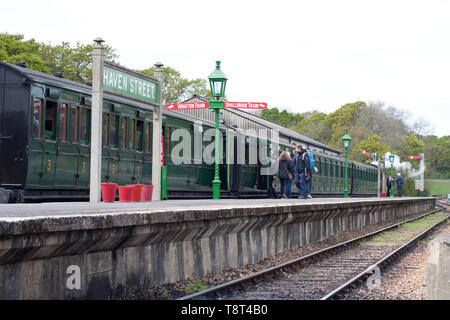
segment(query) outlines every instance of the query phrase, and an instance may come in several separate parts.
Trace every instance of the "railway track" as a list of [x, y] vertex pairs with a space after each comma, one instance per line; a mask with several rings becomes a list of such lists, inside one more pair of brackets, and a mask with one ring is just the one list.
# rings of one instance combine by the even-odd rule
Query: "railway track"
[[239, 279], [233, 280], [190, 295], [184, 296], [179, 300], [210, 300], [214, 299], [225, 300], [251, 300], [273, 299], [324, 300], [340, 298], [338, 296], [346, 291], [362, 284], [375, 273], [382, 270], [408, 250], [415, 246], [419, 240], [424, 238], [435, 229], [450, 219], [449, 215], [398, 247], [386, 245], [368, 245], [363, 243], [384, 232], [395, 230], [405, 223], [414, 221], [444, 210], [444, 206], [422, 215], [373, 232], [286, 262]]

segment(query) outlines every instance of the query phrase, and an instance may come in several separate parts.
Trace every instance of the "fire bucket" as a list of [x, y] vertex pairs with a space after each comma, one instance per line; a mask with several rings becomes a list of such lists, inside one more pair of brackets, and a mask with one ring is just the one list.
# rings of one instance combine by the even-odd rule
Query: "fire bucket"
[[142, 186], [141, 197], [141, 201], [151, 201], [152, 199], [153, 185], [144, 185]]
[[119, 201], [122, 202], [130, 202], [131, 200], [134, 187], [135, 186], [131, 186], [127, 185], [128, 186], [119, 186]]
[[131, 202], [137, 202], [141, 201], [141, 193], [143, 184], [134, 184], [130, 185], [127, 186], [133, 186], [133, 190], [131, 198]]
[[114, 202], [116, 193], [116, 189], [117, 185], [115, 183], [107, 182], [105, 183], [101, 183], [101, 190], [103, 202]]

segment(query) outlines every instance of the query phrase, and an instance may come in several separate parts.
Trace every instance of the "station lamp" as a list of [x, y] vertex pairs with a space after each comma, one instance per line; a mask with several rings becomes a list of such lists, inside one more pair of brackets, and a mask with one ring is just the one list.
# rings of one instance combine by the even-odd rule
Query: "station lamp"
[[343, 147], [345, 152], [348, 152], [350, 148], [351, 141], [351, 137], [348, 135], [348, 131], [347, 129], [345, 134], [342, 138]]
[[211, 93], [212, 98], [209, 102], [209, 107], [215, 114], [215, 159], [214, 174], [214, 178], [212, 182], [213, 190], [213, 200], [220, 200], [220, 186], [221, 182], [219, 176], [219, 171], [220, 157], [219, 153], [220, 143], [220, 118], [219, 116], [223, 107], [223, 98], [225, 94], [225, 90], [227, 79], [226, 75], [221, 71], [220, 66], [220, 61], [216, 61], [216, 69], [207, 77], [210, 83]]
[[219, 100], [224, 97], [225, 93], [225, 89], [227, 80], [227, 76], [221, 71], [220, 66], [220, 61], [216, 61], [216, 68], [208, 77], [210, 84], [211, 91], [211, 95]]
[[348, 130], [346, 130], [346, 132], [344, 136], [342, 138], [343, 147], [345, 152], [345, 171], [344, 190], [344, 197], [348, 197], [348, 152], [350, 148], [351, 141], [351, 137], [348, 134]]

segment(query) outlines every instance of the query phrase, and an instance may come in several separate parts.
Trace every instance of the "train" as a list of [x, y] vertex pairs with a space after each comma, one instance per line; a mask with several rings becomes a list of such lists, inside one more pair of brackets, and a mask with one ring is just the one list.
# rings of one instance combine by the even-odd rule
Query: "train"
[[[0, 203], [71, 200], [85, 200], [89, 199], [90, 133], [91, 86], [66, 79], [60, 74], [51, 75], [29, 69], [22, 63], [12, 64], [0, 61]], [[234, 162], [220, 164], [221, 196], [230, 198], [267, 197], [268, 177], [259, 173], [264, 164], [250, 162], [249, 138], [245, 139], [245, 162], [240, 164], [238, 160], [236, 136], [228, 142], [226, 132], [262, 128], [276, 129], [279, 134], [279, 141], [276, 145], [269, 138], [268, 150], [293, 152], [296, 144], [307, 146], [313, 153], [318, 172], [313, 175], [312, 196], [342, 196], [344, 189], [344, 170], [345, 162], [339, 151], [295, 132], [272, 123], [252, 114], [239, 110], [224, 110], [220, 127], [224, 137], [222, 146], [232, 146], [234, 153]], [[102, 145], [102, 182], [114, 182], [120, 185], [152, 182], [152, 107], [142, 102], [105, 92], [103, 102]], [[168, 199], [189, 198], [209, 198], [212, 194], [212, 183], [215, 165], [196, 160], [193, 151], [190, 156], [192, 161], [178, 162], [171, 158], [171, 153], [176, 144], [171, 138], [174, 131], [181, 128], [188, 131], [193, 139], [196, 130], [204, 131], [215, 127], [211, 110], [180, 112], [163, 110], [162, 135], [164, 164], [167, 168]], [[348, 161], [348, 188], [350, 196], [377, 196], [377, 166]], [[210, 142], [203, 141], [202, 150]]]

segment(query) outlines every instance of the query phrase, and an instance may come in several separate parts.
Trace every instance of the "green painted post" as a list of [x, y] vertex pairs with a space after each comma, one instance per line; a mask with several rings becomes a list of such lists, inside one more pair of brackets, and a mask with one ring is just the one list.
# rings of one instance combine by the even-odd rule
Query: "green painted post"
[[393, 164], [391, 161], [391, 192], [390, 197], [394, 197], [394, 187], [393, 172]]
[[219, 178], [220, 149], [220, 132], [219, 128], [220, 122], [219, 123], [220, 118], [219, 117], [221, 109], [223, 109], [223, 100], [227, 79], [226, 75], [221, 71], [220, 66], [220, 61], [216, 61], [216, 68], [208, 77], [210, 83], [212, 100], [209, 103], [209, 107], [215, 114], [215, 169], [214, 180], [212, 181], [213, 189], [213, 200], [220, 200], [220, 186], [221, 182]]
[[162, 166], [161, 169], [161, 200], [166, 200], [168, 199], [167, 190], [167, 168], [166, 166]]
[[344, 198], [348, 197], [348, 153], [346, 150], [345, 155], [345, 173], [344, 190]]
[[220, 186], [221, 182], [219, 176], [220, 151], [220, 139], [219, 120], [220, 110], [222, 109], [216, 109], [214, 110], [215, 114], [215, 171], [214, 180], [212, 181], [213, 187], [213, 199], [215, 200], [219, 200], [220, 198]]
[[348, 155], [348, 151], [350, 148], [351, 138], [348, 134], [348, 130], [347, 129], [345, 134], [342, 138], [343, 147], [345, 151], [345, 172], [344, 191], [344, 198], [348, 197]]

